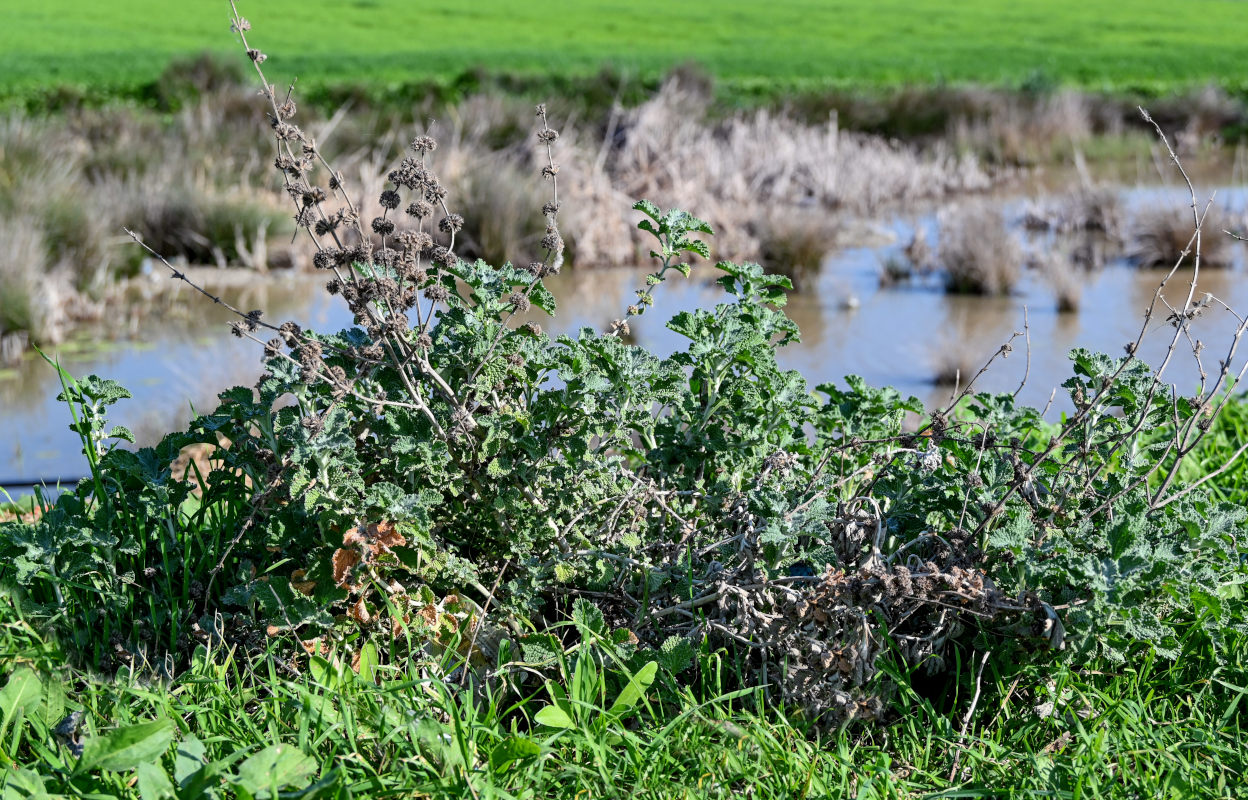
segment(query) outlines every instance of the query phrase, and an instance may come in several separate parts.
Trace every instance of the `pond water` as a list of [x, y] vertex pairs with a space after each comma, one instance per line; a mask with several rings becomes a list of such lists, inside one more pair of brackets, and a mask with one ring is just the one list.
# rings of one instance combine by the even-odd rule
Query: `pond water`
[[[791, 298], [788, 311], [802, 329], [802, 341], [781, 351], [783, 365], [802, 371], [812, 386], [856, 373], [874, 385], [892, 385], [931, 404], [947, 400], [952, 387], [934, 385], [933, 376], [952, 362], [979, 365], [1028, 320], [1031, 343], [1029, 377], [1020, 400], [1041, 409], [1069, 372], [1068, 351], [1081, 346], [1117, 355], [1138, 334], [1143, 313], [1165, 271], [1136, 269], [1120, 259], [1079, 277], [1083, 284], [1079, 310], [1059, 314], [1050, 283], [1038, 270], [1027, 270], [1012, 296], [991, 298], [947, 295], [936, 278], [883, 288], [879, 279], [884, 262], [900, 257], [917, 227], [935, 233], [936, 211], [929, 209], [871, 222], [886, 243], [834, 251]], [[53, 352], [75, 376], [93, 373], [122, 382], [135, 397], [116, 406], [110, 421], [130, 427], [149, 442], [190, 418], [190, 404], [208, 411], [218, 390], [253, 382], [259, 370], [259, 345], [229, 336], [226, 313], [184, 287], [160, 293], [143, 318], [111, 325], [132, 331], [133, 336], [74, 340]], [[60, 389], [54, 370], [37, 357], [0, 372], [0, 418], [9, 434], [0, 446], [0, 486], [26, 479], [77, 478], [85, 473], [85, 461], [65, 407], [53, 399]], [[305, 273], [258, 276], [232, 272], [216, 273], [226, 284], [219, 290], [242, 309], [265, 308], [267, 320], [291, 319], [317, 330], [336, 330], [351, 325], [344, 304], [322, 292], [323, 276]], [[542, 321], [550, 332], [572, 332], [583, 326], [603, 328], [620, 315], [644, 277], [644, 269], [581, 269], [568, 270], [548, 282], [561, 307], [556, 319]], [[633, 326], [634, 340], [664, 355], [683, 345], [663, 324], [677, 310], [713, 306], [724, 299], [710, 267], [699, 267], [690, 279], [677, 278], [657, 290], [653, 309]], [[1202, 270], [1197, 297], [1209, 291], [1234, 308], [1248, 310], [1243, 247], [1235, 244], [1232, 269]], [[1121, 189], [1121, 204], [1126, 218], [1150, 207], [1185, 208], [1187, 192], [1173, 188], [1135, 187]], [[1020, 338], [1008, 360], [998, 361], [978, 385], [989, 391], [1013, 391], [1027, 368], [1026, 346]], [[1237, 322], [1226, 311], [1196, 320], [1197, 335], [1209, 346], [1205, 364], [1215, 367]], [[1029, 236], [1019, 224], [1029, 201], [1018, 195], [1000, 198], [1000, 207], [1033, 253], [1050, 247], [1051, 239]], [[1145, 338], [1141, 354], [1152, 364], [1161, 360], [1174, 329], [1162, 323], [1163, 312]], [[1216, 205], [1243, 223], [1248, 194], [1243, 186], [1218, 189]], [[1176, 361], [1166, 374], [1184, 392], [1195, 390], [1198, 372], [1189, 355]], [[1164, 294], [1176, 306], [1186, 297], [1191, 272], [1179, 272]], [[1060, 390], [1049, 413], [1053, 417], [1070, 407]], [[156, 272], [151, 281], [169, 281]]]

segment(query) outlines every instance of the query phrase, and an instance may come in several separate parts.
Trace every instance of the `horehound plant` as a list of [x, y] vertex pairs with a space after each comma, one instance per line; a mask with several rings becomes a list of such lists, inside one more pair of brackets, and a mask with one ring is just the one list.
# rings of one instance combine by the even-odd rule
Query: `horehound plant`
[[[1181, 463], [1198, 447], [1245, 371], [1231, 369], [1246, 322], [1241, 317], [1216, 374], [1191, 398], [1165, 386], [1163, 375], [1184, 344], [1203, 366], [1196, 317], [1229, 308], [1215, 298], [1196, 298], [1204, 218], [1193, 191], [1192, 278], [1182, 303], [1171, 304], [1162, 292], [1190, 255], [1185, 252], [1155, 294], [1139, 334], [1119, 359], [1076, 351], [1069, 390], [1075, 411], [1055, 426], [1008, 394], [975, 392], [978, 379], [1021, 338], [1030, 363], [1030, 327], [1013, 337], [938, 411], [851, 378], [810, 391], [800, 374], [780, 368], [776, 352], [800, 334], [782, 310], [791, 284], [756, 265], [717, 264], [726, 303], [677, 314], [667, 324], [688, 346], [664, 359], [626, 341], [672, 271], [690, 274], [689, 254], [709, 258], [711, 226], [686, 212], [637, 203], [658, 266], [611, 330], [551, 338], [527, 314], [555, 310], [542, 279], [560, 269], [558, 138], [539, 105], [537, 133], [550, 186], [542, 258], [524, 267], [467, 262], [454, 254], [459, 221], [434, 173], [435, 140], [419, 135], [377, 199], [382, 212], [366, 223], [342, 179], [295, 123], [295, 95], [268, 82], [245, 20], [235, 12], [234, 28], [259, 77], [277, 147], [275, 164], [328, 285], [355, 313], [356, 327], [332, 335], [266, 322], [259, 311], [238, 311], [234, 331], [263, 345], [265, 373], [256, 387], [225, 391], [220, 407], [152, 450], [105, 452], [95, 486], [84, 486], [14, 542], [19, 582], [53, 609], [58, 580], [98, 581], [105, 589], [140, 571], [195, 587], [195, 617], [170, 612], [182, 632], [163, 637], [165, 651], [183, 659], [197, 638], [227, 637], [255, 647], [257, 631], [289, 643], [284, 652], [349, 655], [351, 662], [452, 655], [437, 674], [516, 686], [572, 654], [591, 656], [574, 632], [595, 631], [623, 663], [656, 660], [672, 681], [710, 675], [717, 662], [735, 665], [727, 682], [759, 687], [827, 722], [879, 716], [889, 688], [881, 670], [886, 658], [940, 672], [958, 650], [1128, 654], [1145, 646], [1172, 653], [1178, 624], [1193, 626], [1216, 643], [1244, 617], [1230, 598], [1243, 575], [1243, 510], [1213, 504], [1200, 485], [1176, 486]], [[186, 513], [220, 533], [208, 567], [179, 566], [177, 541], [155, 554], [140, 538]], [[193, 508], [167, 466], [178, 446], [230, 440]], [[70, 560], [90, 519], [94, 536], [131, 537], [112, 564]], [[1154, 372], [1137, 357], [1145, 335], [1169, 329], [1169, 348]], [[129, 512], [126, 531], [106, 531], [99, 504]], [[100, 405], [69, 387], [67, 400]], [[576, 628], [556, 625], [572, 613]]]

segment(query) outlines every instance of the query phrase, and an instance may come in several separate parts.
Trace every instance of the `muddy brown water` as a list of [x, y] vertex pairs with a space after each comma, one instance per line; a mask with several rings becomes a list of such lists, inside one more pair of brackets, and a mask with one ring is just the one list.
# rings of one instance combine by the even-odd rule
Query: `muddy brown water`
[[[1139, 330], [1143, 313], [1165, 271], [1135, 269], [1121, 259], [1085, 276], [1079, 310], [1058, 314], [1051, 283], [1035, 270], [1027, 270], [1013, 295], [993, 298], [947, 295], [934, 277], [891, 287], [880, 286], [881, 265], [898, 257], [918, 226], [934, 235], [937, 225], [934, 209], [868, 222], [880, 233], [874, 246], [847, 248], [828, 255], [819, 271], [803, 276], [802, 288], [792, 296], [787, 310], [800, 326], [803, 340], [780, 351], [783, 365], [803, 372], [811, 387], [856, 373], [875, 385], [892, 385], [931, 404], [948, 400], [950, 387], [933, 385], [932, 377], [951, 361], [979, 365], [1028, 319], [1031, 343], [1029, 376], [1020, 401], [1041, 408], [1070, 373], [1067, 352], [1078, 346], [1118, 355]], [[53, 351], [75, 376], [93, 373], [119, 381], [135, 395], [114, 408], [110, 422], [130, 427], [148, 441], [190, 419], [190, 404], [208, 411], [218, 390], [252, 383], [259, 370], [260, 346], [228, 335], [228, 314], [185, 288], [159, 295], [160, 313], [119, 326], [135, 335], [82, 336]], [[55, 372], [39, 358], [30, 358], [0, 373], [0, 419], [8, 433], [0, 447], [0, 481], [83, 475], [86, 466], [66, 408], [54, 399], [60, 388]], [[302, 273], [259, 276], [232, 274], [221, 292], [242, 309], [263, 308], [269, 321], [290, 319], [317, 330], [338, 330], [352, 324], [342, 302], [323, 293], [321, 275]], [[557, 316], [542, 323], [552, 333], [571, 333], [585, 326], [602, 328], [618, 317], [644, 279], [645, 269], [570, 269], [548, 282], [561, 307]], [[663, 325], [677, 311], [725, 301], [710, 267], [698, 267], [689, 280], [676, 278], [656, 291], [654, 308], [632, 326], [636, 342], [665, 355], [682, 346], [682, 340]], [[1211, 292], [1234, 308], [1248, 311], [1243, 245], [1235, 245], [1232, 269], [1202, 271], [1196, 296]], [[1206, 344], [1206, 367], [1214, 370], [1237, 323], [1225, 310], [1196, 320], [1196, 333]], [[1187, 194], [1175, 188], [1133, 187], [1120, 190], [1126, 218], [1142, 209], [1160, 206], [1182, 210]], [[979, 384], [986, 391], [1014, 391], [1027, 369], [1027, 349], [1020, 338], [1008, 360], [998, 362]], [[1198, 372], [1188, 352], [1178, 356], [1166, 375], [1185, 394], [1197, 388]], [[1158, 322], [1145, 336], [1142, 355], [1150, 363], [1160, 363], [1174, 330]], [[1242, 185], [1218, 188], [1215, 202], [1235, 219], [1244, 220], [1248, 193]], [[1180, 270], [1164, 294], [1176, 306], [1186, 297], [1191, 272]], [[1018, 195], [1000, 199], [1006, 218], [1017, 224], [1029, 201]], [[1015, 226], [1032, 253], [1053, 245], [1045, 236], [1034, 237]], [[1054, 418], [1071, 407], [1060, 388], [1048, 414]], [[155, 272], [153, 282], [169, 280]]]

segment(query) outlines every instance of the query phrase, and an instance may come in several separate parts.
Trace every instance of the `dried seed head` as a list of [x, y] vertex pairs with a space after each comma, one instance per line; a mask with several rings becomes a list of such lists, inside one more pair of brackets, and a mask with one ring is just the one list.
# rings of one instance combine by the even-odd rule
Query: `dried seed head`
[[530, 307], [530, 300], [523, 292], [515, 291], [508, 296], [508, 301], [515, 309], [516, 313], [524, 313], [528, 311]]
[[265, 343], [264, 356], [268, 358], [276, 356], [281, 350], [283, 343], [280, 338], [274, 338]]
[[426, 202], [422, 200], [411, 202], [406, 209], [406, 213], [411, 216], [418, 219], [423, 219], [431, 215], [432, 211], [432, 207]]
[[327, 292], [332, 295], [338, 295], [342, 290], [342, 283], [337, 277], [327, 282], [326, 287]]
[[248, 57], [255, 63], [260, 64], [267, 60], [267, 56], [257, 49], [249, 49], [247, 52]]
[[450, 214], [439, 220], [439, 229], [446, 233], [451, 233], [456, 232], [462, 229], [464, 224], [464, 220], [462, 216], [458, 214]]
[[530, 321], [521, 326], [520, 330], [522, 330], [534, 336], [540, 336], [543, 332], [541, 325], [535, 322]]
[[552, 144], [558, 139], [559, 135], [557, 130], [548, 128], [537, 132], [537, 137], [539, 141], [545, 144]]
[[386, 236], [390, 234], [394, 231], [395, 227], [394, 223], [383, 217], [375, 217], [371, 224], [372, 230], [379, 235]]
[[436, 150], [437, 142], [433, 137], [426, 135], [415, 137], [409, 146], [413, 151], [422, 155]]
[[387, 189], [380, 194], [379, 201], [380, 205], [384, 208], [393, 210], [399, 206], [401, 199], [397, 191]]
[[425, 199], [430, 203], [435, 204], [439, 204], [447, 197], [447, 190], [439, 183], [435, 179], [425, 183], [424, 190]]
[[423, 351], [429, 350], [433, 344], [431, 336], [427, 333], [422, 332], [414, 339], [413, 344], [416, 349]]
[[315, 268], [325, 270], [332, 268], [335, 263], [333, 255], [327, 251], [323, 250], [317, 252], [313, 257], [313, 264]]
[[342, 250], [338, 261], [341, 266], [349, 266], [355, 263], [363, 263], [367, 261], [367, 253], [363, 247], [357, 245]]
[[543, 214], [548, 217], [557, 214], [560, 208], [560, 204], [555, 201], [549, 201], [543, 205], [542, 210]]
[[322, 365], [322, 348], [321, 343], [313, 340], [304, 340], [300, 345], [297, 352], [301, 367], [305, 374], [309, 376], [313, 373], [318, 372]]
[[402, 186], [414, 190], [423, 184], [430, 177], [426, 166], [420, 161], [409, 157], [402, 160], [396, 169], [388, 173], [388, 180], [397, 186]]
[[547, 226], [546, 233], [541, 240], [541, 246], [550, 253], [561, 253], [564, 248], [564, 242], [557, 230], [552, 226]]
[[380, 266], [389, 267], [393, 268], [399, 264], [399, 254], [396, 250], [387, 247], [374, 251], [373, 257], [374, 263]]
[[288, 99], [277, 108], [278, 119], [287, 120], [293, 117], [296, 113], [297, 107], [293, 100]]
[[434, 302], [443, 302], [449, 299], [450, 293], [447, 287], [439, 283], [435, 283], [424, 290], [425, 297]]
[[542, 167], [541, 173], [544, 178], [553, 179], [559, 173], [560, 169], [559, 165], [555, 164], [549, 164]]
[[283, 322], [279, 329], [279, 333], [289, 347], [293, 347], [297, 344], [302, 333], [301, 327], [296, 323], [292, 321]]
[[251, 30], [251, 24], [246, 18], [238, 17], [231, 25], [231, 32], [239, 33]]
[[422, 231], [402, 231], [398, 237], [399, 243], [413, 253], [422, 253], [429, 249], [433, 243], [432, 235]]
[[535, 111], [536, 116], [544, 117], [547, 113], [547, 109], [545, 104], [541, 103], [536, 106]]

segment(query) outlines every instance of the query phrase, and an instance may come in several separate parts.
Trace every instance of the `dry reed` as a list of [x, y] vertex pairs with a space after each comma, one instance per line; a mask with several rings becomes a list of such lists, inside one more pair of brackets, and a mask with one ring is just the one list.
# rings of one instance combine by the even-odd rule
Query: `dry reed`
[[991, 295], [1009, 294], [1020, 279], [1023, 256], [1020, 243], [1010, 231], [1000, 210], [987, 202], [956, 205], [942, 218], [937, 260], [944, 269], [946, 290], [951, 293]]

